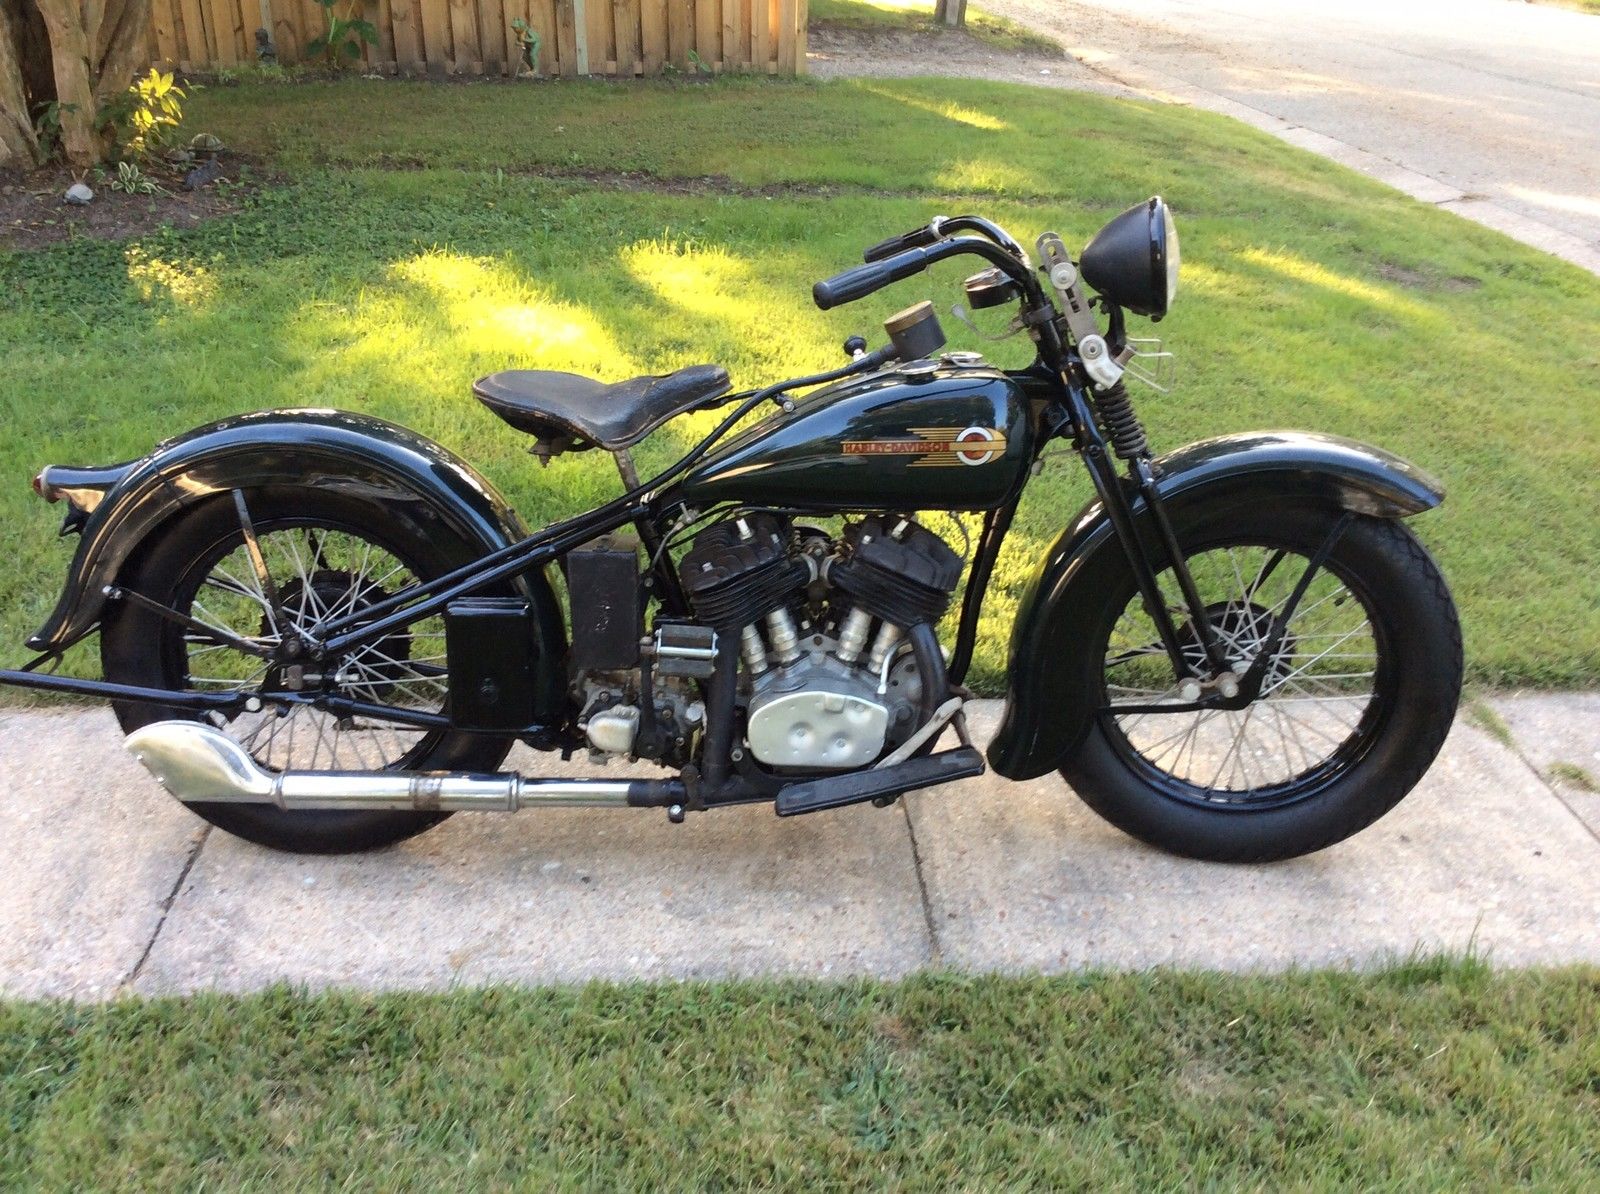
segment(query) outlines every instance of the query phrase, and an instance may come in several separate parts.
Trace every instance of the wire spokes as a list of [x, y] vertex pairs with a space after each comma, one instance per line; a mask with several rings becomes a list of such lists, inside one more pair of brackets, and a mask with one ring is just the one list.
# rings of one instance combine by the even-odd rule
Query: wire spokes
[[[419, 579], [408, 565], [378, 543], [352, 530], [279, 521], [249, 526], [238, 540], [208, 566], [192, 598], [189, 614], [203, 626], [271, 649], [291, 634], [317, 639], [321, 625], [356, 613]], [[371, 716], [349, 717], [301, 705], [284, 708], [268, 703], [258, 711], [241, 713], [226, 728], [263, 766], [274, 769], [380, 769], [394, 766], [416, 751], [429, 731]], [[443, 710], [448, 694], [448, 671], [443, 621], [437, 614], [313, 668], [309, 664], [294, 681], [312, 692], [327, 685], [358, 701], [431, 713]], [[182, 636], [187, 686], [209, 691], [280, 689], [293, 686], [278, 665], [191, 631]]]
[[[1187, 560], [1209, 622], [1230, 664], [1241, 674], [1257, 661], [1281, 628], [1281, 638], [1266, 668], [1259, 698], [1242, 710], [1117, 713], [1117, 706], [1185, 705], [1154, 624], [1137, 597], [1123, 610], [1108, 641], [1103, 671], [1108, 712], [1117, 732], [1142, 760], [1209, 801], [1236, 803], [1273, 799], [1288, 785], [1324, 767], [1359, 735], [1374, 699], [1379, 658], [1372, 622], [1360, 598], [1326, 564], [1313, 575], [1286, 625], [1281, 624], [1287, 604], [1312, 562], [1305, 554], [1275, 546], [1237, 545], [1202, 551]], [[1204, 674], [1207, 656], [1181, 596], [1167, 596], [1184, 655]], [[1177, 590], [1170, 571], [1161, 577], [1164, 594]]]

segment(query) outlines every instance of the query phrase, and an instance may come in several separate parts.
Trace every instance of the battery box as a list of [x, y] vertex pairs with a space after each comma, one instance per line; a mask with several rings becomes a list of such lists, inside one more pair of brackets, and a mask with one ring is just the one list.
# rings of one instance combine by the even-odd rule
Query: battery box
[[450, 677], [450, 712], [452, 723], [464, 729], [519, 731], [528, 726], [534, 717], [536, 690], [534, 672], [535, 646], [530, 606], [525, 599], [504, 597], [468, 597], [448, 604], [444, 617]]
[[643, 606], [637, 536], [615, 532], [574, 549], [564, 559], [571, 609], [572, 639], [568, 662], [574, 672], [624, 670], [639, 664]]

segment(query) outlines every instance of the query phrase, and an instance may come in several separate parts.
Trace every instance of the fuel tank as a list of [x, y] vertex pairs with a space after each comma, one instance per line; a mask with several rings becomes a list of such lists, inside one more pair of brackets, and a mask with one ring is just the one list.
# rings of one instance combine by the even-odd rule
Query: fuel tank
[[789, 505], [818, 509], [923, 509], [984, 510], [1000, 506], [1019, 488], [1032, 461], [1036, 414], [1020, 385], [995, 367], [946, 361], [921, 362], [842, 381], [801, 398], [792, 412], [774, 414], [739, 434], [700, 463], [679, 484], [678, 495], [689, 501]]

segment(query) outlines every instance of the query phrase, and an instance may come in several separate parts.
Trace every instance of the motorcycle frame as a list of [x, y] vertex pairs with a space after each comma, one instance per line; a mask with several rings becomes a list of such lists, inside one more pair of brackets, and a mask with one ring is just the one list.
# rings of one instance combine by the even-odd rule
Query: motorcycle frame
[[[880, 285], [961, 253], [982, 257], [1011, 278], [1022, 295], [1022, 320], [1038, 346], [1038, 358], [1029, 368], [1008, 374], [1035, 395], [1045, 388], [1044, 432], [1035, 439], [1034, 458], [1004, 503], [986, 513], [968, 577], [947, 677], [958, 686], [970, 668], [979, 619], [991, 575], [1025, 489], [1046, 446], [1057, 439], [1069, 439], [1086, 466], [1095, 491], [1132, 568], [1147, 610], [1155, 621], [1179, 680], [1192, 672], [1177, 642], [1177, 629], [1155, 576], [1170, 567], [1187, 597], [1194, 585], [1171, 529], [1147, 456], [1130, 461], [1127, 478], [1120, 475], [1095, 416], [1082, 360], [1070, 343], [1063, 315], [1039, 281], [1020, 246], [991, 222], [971, 216], [937, 221], [930, 228], [976, 232], [982, 235], [950, 237], [900, 253], [899, 258], [916, 257], [916, 269], [885, 276]], [[690, 614], [675, 564], [664, 548], [686, 506], [673, 484], [743, 418], [770, 400], [790, 408], [789, 391], [825, 384], [879, 367], [896, 356], [889, 346], [835, 369], [736, 394], [721, 403], [738, 405], [696, 446], [656, 477], [639, 485], [625, 452], [617, 454], [627, 491], [596, 509], [552, 525], [431, 580], [419, 582], [374, 605], [323, 625], [320, 639], [298, 643], [292, 650], [315, 662], [380, 640], [386, 635], [443, 611], [451, 602], [556, 561], [576, 547], [631, 524], [651, 562], [647, 574], [656, 597], [670, 615]], [[164, 706], [196, 713], [225, 714], [266, 703], [282, 706], [307, 705], [338, 714], [379, 717], [418, 727], [516, 736], [558, 746], [563, 726], [532, 723], [520, 730], [472, 731], [453, 725], [447, 716], [357, 700], [329, 691], [281, 691], [233, 694], [174, 692], [56, 675], [38, 670], [61, 657], [70, 643], [39, 656], [18, 670], [0, 670], [0, 684], [42, 691]], [[1165, 557], [1153, 558], [1135, 524], [1134, 493], [1141, 495]], [[1203, 643], [1211, 638], [1204, 610], [1189, 603]], [[152, 605], [156, 612], [181, 622], [182, 614]], [[107, 597], [124, 600], [128, 595], [112, 586]], [[248, 541], [252, 535], [247, 516], [240, 512]], [[728, 760], [717, 758], [710, 764], [720, 772]], [[718, 657], [736, 661], [736, 652], [725, 651]]]

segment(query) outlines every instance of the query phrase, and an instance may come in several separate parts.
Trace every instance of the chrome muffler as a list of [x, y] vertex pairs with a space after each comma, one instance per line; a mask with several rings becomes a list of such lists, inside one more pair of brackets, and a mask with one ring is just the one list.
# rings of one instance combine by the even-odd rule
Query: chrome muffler
[[616, 781], [528, 778], [515, 773], [487, 774], [385, 771], [288, 771], [276, 774], [263, 769], [240, 744], [207, 724], [178, 720], [153, 723], [128, 734], [124, 744], [168, 791], [182, 802], [269, 803], [286, 810], [335, 809], [376, 809], [442, 811], [515, 811], [525, 807], [614, 807], [671, 805], [682, 800], [682, 781]]

